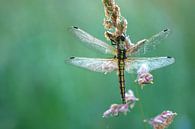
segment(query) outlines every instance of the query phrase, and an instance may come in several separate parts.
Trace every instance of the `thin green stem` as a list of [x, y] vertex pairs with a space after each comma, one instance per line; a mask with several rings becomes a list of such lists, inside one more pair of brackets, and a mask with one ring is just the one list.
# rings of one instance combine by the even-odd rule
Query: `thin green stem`
[[145, 118], [145, 115], [143, 107], [139, 93], [137, 86], [135, 86], [136, 88], [136, 95], [139, 99], [139, 106], [141, 114], [143, 126], [144, 126], [144, 129], [147, 129], [146, 123], [144, 122]]

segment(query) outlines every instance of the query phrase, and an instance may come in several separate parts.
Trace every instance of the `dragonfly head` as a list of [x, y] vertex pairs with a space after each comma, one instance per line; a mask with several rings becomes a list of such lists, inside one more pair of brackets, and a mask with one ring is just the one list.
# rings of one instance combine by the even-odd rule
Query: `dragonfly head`
[[125, 41], [126, 37], [123, 35], [122, 35], [118, 37], [119, 40], [123, 42]]

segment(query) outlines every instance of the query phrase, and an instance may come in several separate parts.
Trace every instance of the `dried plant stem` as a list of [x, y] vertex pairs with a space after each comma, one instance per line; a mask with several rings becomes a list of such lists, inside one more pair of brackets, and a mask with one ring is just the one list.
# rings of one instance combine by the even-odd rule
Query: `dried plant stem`
[[[127, 20], [123, 17], [121, 15], [119, 6], [113, 1], [115, 0], [102, 0], [104, 6], [105, 14], [105, 18], [103, 24], [105, 28], [107, 31], [105, 33], [105, 37], [110, 40], [112, 41], [116, 41], [117, 37], [122, 36], [120, 35], [125, 35], [127, 27]], [[112, 31], [112, 32], [110, 31], [111, 29]]]

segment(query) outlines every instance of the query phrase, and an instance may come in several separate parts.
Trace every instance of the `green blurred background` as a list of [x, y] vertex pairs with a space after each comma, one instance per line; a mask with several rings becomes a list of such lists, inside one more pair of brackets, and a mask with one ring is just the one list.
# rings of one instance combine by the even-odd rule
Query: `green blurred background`
[[[105, 30], [102, 25], [104, 14], [102, 3], [100, 0], [1, 0], [0, 3], [0, 129], [117, 129], [121, 128], [136, 129], [143, 129], [142, 116], [138, 102], [132, 112], [128, 113], [126, 116], [122, 115], [118, 117], [106, 119], [102, 117], [102, 113], [113, 103], [120, 103], [120, 98], [118, 84], [118, 79], [115, 73], [104, 75], [104, 74], [92, 72], [69, 65], [64, 63], [64, 59], [70, 56], [99, 57], [109, 57], [86, 47], [72, 36], [68, 32], [66, 28], [73, 25], [78, 26], [93, 35], [105, 41], [106, 41], [103, 34]], [[146, 86], [143, 91], [133, 82], [137, 76], [126, 74], [126, 81], [127, 89], [131, 89], [135, 90], [137, 86], [139, 94], [144, 111], [145, 118], [148, 119], [160, 113], [164, 110], [171, 110], [179, 113], [169, 128], [172, 129], [191, 129], [195, 128], [195, 103], [194, 99], [195, 67], [195, 49], [195, 37], [194, 33], [195, 27], [195, 11], [194, 9], [195, 1], [191, 0], [152, 0], [148, 1], [136, 0], [116, 0], [121, 8], [122, 15], [128, 19], [128, 28], [127, 33], [130, 35], [133, 42], [146, 38], [168, 27], [172, 30], [171, 35], [164, 41], [154, 51], [148, 52], [146, 56], [172, 56], [176, 58], [176, 63], [168, 67], [154, 71], [154, 85]], [[148, 124], [146, 128], [151, 128]]]

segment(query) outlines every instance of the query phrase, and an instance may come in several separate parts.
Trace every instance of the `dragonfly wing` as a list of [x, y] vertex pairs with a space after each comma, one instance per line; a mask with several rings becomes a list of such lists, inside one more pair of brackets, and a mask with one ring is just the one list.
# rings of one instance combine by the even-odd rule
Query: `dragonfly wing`
[[167, 66], [175, 62], [175, 59], [171, 57], [154, 57], [150, 58], [135, 58], [127, 59], [125, 62], [125, 70], [129, 73], [137, 73], [138, 69], [144, 64], [146, 64], [148, 67], [148, 71], [150, 71], [160, 68]]
[[169, 35], [170, 31], [169, 29], [166, 29], [154, 35], [150, 38], [148, 39], [144, 39], [139, 41], [131, 48], [130, 49], [128, 55], [142, 55], [146, 53], [146, 52], [151, 50], [155, 48], [159, 43], [160, 45], [160, 41], [161, 41], [167, 37]]
[[93, 71], [97, 72], [101, 72], [106, 73], [111, 72], [115, 70], [117, 70], [117, 61], [114, 59], [107, 59], [93, 58], [77, 57], [71, 57], [67, 60], [65, 61], [76, 66], [80, 67]]
[[108, 54], [116, 55], [116, 51], [115, 48], [114, 48], [106, 43], [94, 37], [83, 30], [77, 27], [72, 27], [68, 29], [78, 38], [84, 43], [91, 47], [92, 47], [98, 50], [103, 53]]

